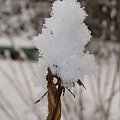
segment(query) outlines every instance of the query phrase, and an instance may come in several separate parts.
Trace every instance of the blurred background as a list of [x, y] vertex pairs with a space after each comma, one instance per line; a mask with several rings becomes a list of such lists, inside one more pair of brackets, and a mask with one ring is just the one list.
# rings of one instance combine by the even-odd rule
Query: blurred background
[[[50, 17], [51, 5], [54, 0], [0, 0], [0, 120], [45, 120], [47, 113], [47, 102], [46, 104], [47, 97], [43, 98], [41, 102], [34, 106], [34, 102], [41, 96], [38, 91], [46, 92], [41, 87], [35, 88], [32, 81], [35, 79], [35, 72], [37, 67], [38, 53], [33, 45], [32, 41], [32, 37], [41, 33], [41, 29], [45, 18]], [[95, 55], [99, 68], [97, 72], [96, 78], [92, 76], [91, 77], [85, 76], [84, 80], [84, 84], [87, 89], [77, 86], [72, 90], [76, 97], [75, 100], [69, 92], [66, 92], [66, 95], [62, 99], [62, 120], [120, 120], [120, 0], [78, 0], [82, 5], [86, 11], [88, 15], [85, 21], [89, 28], [92, 32], [92, 38], [90, 43], [86, 45], [85, 51], [89, 50], [89, 51]]]

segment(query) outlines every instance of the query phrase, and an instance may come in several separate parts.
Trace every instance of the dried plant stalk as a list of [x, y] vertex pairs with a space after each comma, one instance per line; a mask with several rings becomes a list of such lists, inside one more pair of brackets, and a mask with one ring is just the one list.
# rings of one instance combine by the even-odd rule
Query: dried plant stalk
[[48, 82], [47, 89], [48, 87], [48, 116], [46, 120], [60, 120], [61, 116], [61, 102], [60, 98], [62, 91], [63, 87], [62, 89], [61, 83], [59, 83], [58, 88], [56, 86], [53, 81], [53, 77], [54, 77], [50, 69], [48, 67], [48, 73], [46, 77], [46, 78]]

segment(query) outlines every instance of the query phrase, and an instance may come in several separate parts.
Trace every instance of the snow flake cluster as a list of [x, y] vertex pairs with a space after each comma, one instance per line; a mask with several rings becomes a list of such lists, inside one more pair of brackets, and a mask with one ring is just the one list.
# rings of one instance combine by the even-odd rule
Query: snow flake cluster
[[39, 60], [39, 68], [38, 79], [36, 84], [40, 86], [41, 82], [46, 81], [47, 68], [50, 67], [50, 70], [51, 68], [53, 74], [59, 76], [62, 80], [62, 84], [64, 87], [68, 87], [72, 85], [72, 83], [77, 81], [78, 79], [82, 79], [84, 75], [93, 74], [96, 70], [97, 66], [95, 62], [94, 56], [83, 52], [84, 50], [84, 46], [89, 42], [91, 37], [90, 32], [85, 24], [83, 23], [85, 18], [87, 15], [84, 10], [76, 0], [58, 0], [53, 3], [53, 5], [51, 15], [52, 17], [46, 19], [44, 25], [42, 29], [42, 33], [35, 37], [34, 38], [34, 43], [38, 50], [40, 55]]

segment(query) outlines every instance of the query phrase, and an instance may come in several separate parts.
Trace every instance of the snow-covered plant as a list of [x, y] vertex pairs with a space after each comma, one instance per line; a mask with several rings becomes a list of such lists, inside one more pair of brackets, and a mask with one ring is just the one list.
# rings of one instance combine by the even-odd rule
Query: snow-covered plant
[[40, 54], [39, 63], [40, 67], [39, 72], [40, 70], [40, 74], [39, 80], [37, 84], [40, 84], [43, 79], [45, 82], [47, 72], [47, 68], [51, 69], [53, 74], [59, 76], [62, 80], [62, 85], [66, 87], [67, 86], [68, 87], [73, 84], [72, 83], [77, 81], [78, 79], [82, 79], [83, 76], [89, 74], [94, 73], [96, 70], [96, 64], [94, 58], [94, 56], [83, 52], [84, 50], [84, 46], [89, 42], [91, 37], [90, 32], [87, 28], [87, 27], [83, 22], [86, 16], [86, 14], [82, 7], [80, 9], [80, 4], [74, 0], [62, 0], [64, 1], [57, 0], [57, 1], [53, 3], [53, 6], [51, 14], [52, 17], [46, 19], [45, 23], [42, 30], [42, 34], [37, 35], [39, 36], [34, 37], [34, 41], [35, 45], [39, 50]]
[[[58, 0], [53, 3], [53, 5], [51, 15], [52, 17], [46, 19], [44, 25], [42, 29], [42, 33], [35, 37], [34, 38], [34, 43], [37, 48], [38, 48], [39, 52], [39, 76], [36, 84], [39, 85], [44, 81], [44, 82], [48, 81], [48, 83], [50, 83], [49, 79], [51, 79], [55, 78], [59, 81], [56, 85], [60, 84], [59, 85], [63, 88], [67, 88], [67, 89], [74, 85], [75, 82], [78, 82], [78, 80], [82, 80], [83, 76], [86, 75], [93, 74], [96, 70], [97, 66], [95, 62], [94, 56], [84, 52], [84, 48], [87, 43], [89, 42], [91, 37], [90, 32], [87, 27], [84, 23], [84, 20], [87, 15], [84, 10], [77, 1], [78, 0]], [[59, 86], [58, 89], [57, 88], [55, 89], [59, 90]], [[49, 93], [49, 88], [48, 90], [48, 95]]]

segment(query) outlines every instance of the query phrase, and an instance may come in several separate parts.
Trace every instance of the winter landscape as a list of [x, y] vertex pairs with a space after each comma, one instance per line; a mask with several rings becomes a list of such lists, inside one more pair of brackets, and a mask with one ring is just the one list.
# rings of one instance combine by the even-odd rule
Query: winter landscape
[[0, 120], [119, 120], [120, 118], [120, 1], [118, 0], [0, 0]]

